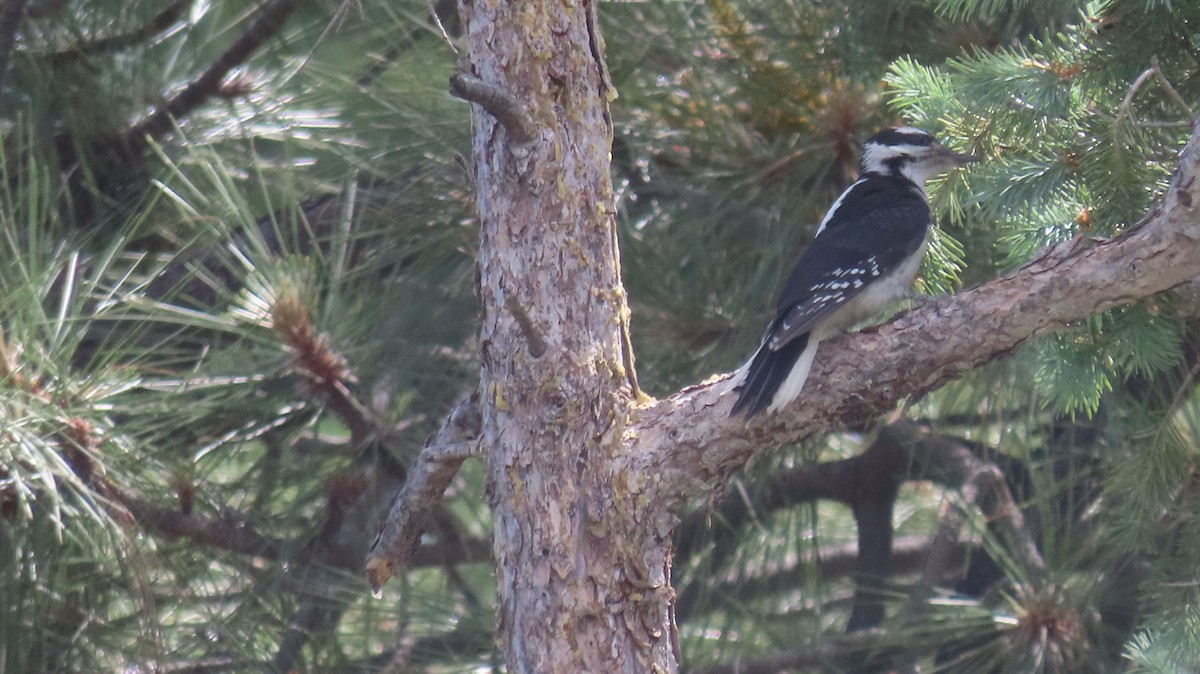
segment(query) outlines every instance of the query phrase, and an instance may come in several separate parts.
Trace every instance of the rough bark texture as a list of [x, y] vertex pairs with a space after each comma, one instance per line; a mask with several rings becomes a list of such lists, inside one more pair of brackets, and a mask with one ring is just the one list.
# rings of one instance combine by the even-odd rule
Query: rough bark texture
[[368, 553], [366, 567], [369, 581], [376, 593], [392, 575], [395, 568], [411, 565], [416, 554], [422, 549], [420, 543], [428, 522], [433, 519], [443, 496], [462, 464], [469, 455], [478, 451], [477, 441], [481, 423], [477, 395], [472, 395], [459, 403], [439, 432], [428, 441], [410, 468], [403, 485], [393, 500], [389, 513]]
[[489, 496], [494, 515], [494, 551], [498, 570], [499, 634], [509, 672], [674, 672], [665, 539], [642, 544], [653, 529], [640, 526], [610, 484], [636, 394], [626, 335], [627, 305], [620, 280], [608, 156], [612, 136], [607, 104], [609, 90], [593, 15], [596, 8], [583, 1], [463, 0], [461, 7], [468, 43], [470, 72], [456, 80], [454, 93], [473, 102], [473, 152], [481, 230], [480, 251], [482, 448], [486, 455]]

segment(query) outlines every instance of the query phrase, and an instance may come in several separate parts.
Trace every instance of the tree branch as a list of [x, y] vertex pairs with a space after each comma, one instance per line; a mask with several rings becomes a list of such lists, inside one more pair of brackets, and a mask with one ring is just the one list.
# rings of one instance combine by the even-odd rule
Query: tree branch
[[[895, 619], [901, 630], [915, 628], [928, 613], [928, 601], [933, 596], [935, 589], [943, 580], [952, 563], [961, 562], [961, 546], [959, 535], [963, 524], [961, 511], [948, 501], [943, 501], [939, 511], [938, 529], [930, 545], [919, 576], [909, 593], [909, 599], [900, 610]], [[919, 669], [915, 655], [910, 651], [902, 651], [892, 660], [898, 674], [917, 674]]]
[[139, 525], [169, 537], [186, 537], [199, 544], [252, 556], [273, 559], [279, 559], [282, 542], [264, 537], [246, 522], [225, 517], [213, 518], [183, 513], [177, 510], [166, 508], [123, 492], [116, 492], [116, 497], [133, 516]]
[[[132, 515], [137, 524], [153, 532], [169, 537], [186, 537], [199, 544], [242, 554], [269, 559], [281, 559], [285, 542], [265, 537], [243, 521], [225, 517], [213, 518], [183, 513], [177, 510], [160, 506], [142, 498], [111, 488], [109, 494]], [[407, 564], [411, 567], [443, 566], [491, 560], [490, 546], [487, 541], [474, 538], [426, 544], [417, 548]], [[353, 554], [324, 554], [320, 560], [342, 570], [359, 569], [361, 551]]]
[[389, 514], [367, 556], [366, 569], [373, 588], [377, 591], [399, 569], [409, 564], [431, 513], [440, 502], [445, 490], [475, 446], [475, 438], [479, 435], [481, 422], [478, 395], [473, 395], [460, 402], [443, 427], [425, 446], [411, 467], [404, 485], [392, 504]]
[[[628, 433], [632, 439], [626, 458], [630, 492], [676, 512], [695, 495], [698, 483], [714, 489], [761, 452], [781, 444], [798, 442], [823, 430], [862, 423], [893, 408], [902, 398], [921, 396], [972, 369], [1005, 356], [1024, 343], [1100, 312], [1168, 290], [1200, 275], [1200, 213], [1192, 204], [1200, 199], [1200, 182], [1196, 181], [1200, 159], [1200, 135], [1194, 134], [1182, 153], [1176, 175], [1160, 207], [1151, 212], [1144, 226], [1112, 241], [1079, 238], [1055, 247], [1023, 268], [984, 285], [924, 305], [873, 329], [824, 341], [805, 390], [784, 414], [765, 415], [749, 424], [729, 417], [728, 375], [684, 390], [634, 412]], [[669, 518], [659, 518], [664, 535], [673, 523]]]
[[918, 437], [918, 429], [909, 422], [899, 422], [888, 427], [887, 431], [895, 436], [899, 442], [912, 448], [913, 469], [916, 474], [925, 474], [926, 478], [943, 485], [956, 485], [966, 499], [976, 504], [1013, 557], [1021, 565], [1025, 580], [1036, 586], [1045, 582], [1045, 565], [1033, 535], [1026, 526], [1020, 509], [1015, 502], [1006, 482], [1003, 472], [996, 466], [980, 459], [958, 440], [940, 436]]
[[468, 74], [458, 73], [450, 78], [450, 93], [454, 96], [476, 104], [497, 119], [508, 132], [514, 146], [524, 146], [534, 141], [537, 137], [537, 127], [523, 104], [511, 93]]
[[[961, 492], [966, 500], [977, 504], [1014, 559], [1022, 564], [1026, 579], [1036, 583], [1044, 578], [1044, 563], [1005, 480], [1001, 469], [980, 458], [965, 443], [954, 438], [928, 434], [913, 422], [899, 421], [884, 427], [864, 452], [851, 458], [802, 466], [776, 475], [760, 484], [755, 492], [754, 507], [765, 513], [820, 499], [839, 501], [853, 508], [858, 532], [854, 605], [846, 629], [851, 632], [880, 624], [885, 608], [878, 588], [894, 571], [891, 513], [899, 486], [905, 481], [927, 480]], [[692, 514], [678, 526], [676, 562], [686, 561], [702, 545], [710, 545], [713, 569], [718, 571], [739, 540], [738, 532], [749, 517], [750, 507], [743, 498], [729, 497], [718, 507], [711, 536], [703, 535], [711, 516], [703, 511]], [[693, 613], [706, 589], [694, 583], [682, 589], [676, 608], [680, 614]], [[948, 555], [957, 542], [950, 541], [940, 547]]]
[[281, 28], [295, 8], [294, 0], [268, 0], [258, 15], [246, 29], [204, 72], [147, 117], [127, 130], [125, 134], [126, 143], [131, 147], [143, 147], [147, 138], [157, 138], [172, 128], [176, 121], [186, 116], [220, 91], [222, 82], [229, 72], [246, 61], [264, 43]]

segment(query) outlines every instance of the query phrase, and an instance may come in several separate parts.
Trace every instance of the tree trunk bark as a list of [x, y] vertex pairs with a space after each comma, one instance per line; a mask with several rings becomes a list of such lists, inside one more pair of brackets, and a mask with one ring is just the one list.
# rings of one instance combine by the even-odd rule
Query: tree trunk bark
[[481, 231], [480, 245], [482, 448], [486, 455], [489, 497], [493, 510], [500, 638], [509, 672], [534, 673], [677, 671], [670, 608], [668, 541], [653, 534], [662, 527], [640, 526], [638, 513], [619, 487], [631, 411], [639, 397], [627, 337], [628, 310], [620, 277], [609, 161], [612, 130], [607, 106], [610, 91], [595, 22], [595, 1], [461, 0], [471, 69], [451, 82], [454, 93], [473, 102], [473, 153]]

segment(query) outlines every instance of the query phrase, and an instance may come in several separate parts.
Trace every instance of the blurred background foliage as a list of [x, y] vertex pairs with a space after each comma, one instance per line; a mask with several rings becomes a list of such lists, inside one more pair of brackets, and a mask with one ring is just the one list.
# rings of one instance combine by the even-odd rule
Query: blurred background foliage
[[[382, 512], [424, 439], [477, 380], [473, 254], [476, 242], [469, 169], [469, 109], [445, 91], [460, 56], [453, 2], [269, 0], [252, 5], [224, 0], [6, 0], [0, 17], [0, 329], [0, 606], [0, 672], [492, 671], [502, 668], [494, 652], [489, 520], [478, 463], [464, 466], [410, 571], [372, 598], [361, 565]], [[931, 294], [985, 281], [1072, 237], [1107, 238], [1134, 228], [1163, 192], [1200, 100], [1200, 3], [1163, 0], [1057, 1], [990, 0], [653, 0], [600, 4], [615, 86], [613, 168], [624, 266], [643, 387], [656, 396], [737, 365], [753, 350], [780, 283], [830, 202], [854, 176], [858, 144], [879, 127], [905, 121], [988, 160], [931, 188], [941, 225], [920, 282]], [[878, 429], [851, 429], [773, 454], [681, 525], [675, 576], [684, 667], [696, 673], [791, 653], [774, 671], [1188, 672], [1200, 669], [1200, 407], [1196, 387], [1200, 298], [1187, 288], [1084, 321], [915, 402], [906, 415], [1001, 474], [1036, 543], [1044, 573], [999, 533], [998, 520], [933, 463], [926, 474], [861, 463], [880, 483], [884, 524], [868, 522], [865, 504], [806, 492], [804, 478], [869, 452]], [[853, 544], [885, 538], [891, 554], [886, 578], [872, 578]]]

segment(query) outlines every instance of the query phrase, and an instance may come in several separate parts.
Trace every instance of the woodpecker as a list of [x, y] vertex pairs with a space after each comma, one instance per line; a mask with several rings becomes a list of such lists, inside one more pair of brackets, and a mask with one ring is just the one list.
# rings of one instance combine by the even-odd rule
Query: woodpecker
[[764, 410], [775, 413], [796, 398], [803, 388], [820, 341], [875, 315], [906, 295], [922, 260], [933, 219], [924, 189], [926, 179], [977, 159], [951, 151], [926, 132], [909, 126], [882, 130], [864, 143], [860, 156], [859, 177], [836, 199], [820, 223], [816, 235], [785, 283], [778, 299], [776, 318], [771, 322], [757, 351], [733, 378], [732, 389], [738, 393], [730, 415], [743, 414], [747, 421]]

